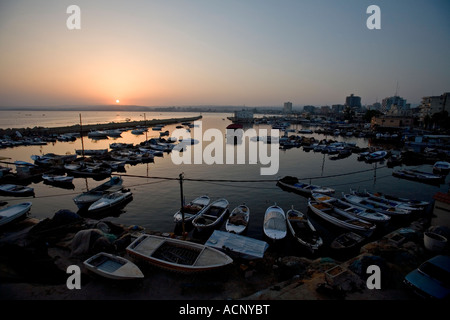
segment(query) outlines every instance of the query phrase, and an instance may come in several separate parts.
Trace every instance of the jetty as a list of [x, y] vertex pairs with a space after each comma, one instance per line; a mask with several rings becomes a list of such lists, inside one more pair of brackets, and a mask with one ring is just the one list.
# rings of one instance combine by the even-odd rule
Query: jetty
[[134, 121], [116, 122], [92, 124], [85, 125], [81, 123], [70, 126], [56, 127], [39, 127], [37, 126], [33, 128], [16, 128], [0, 129], [0, 135], [12, 135], [18, 132], [24, 136], [44, 136], [66, 134], [75, 132], [80, 133], [84, 136], [88, 134], [90, 131], [101, 130], [110, 130], [126, 128], [147, 127], [153, 127], [159, 125], [166, 125], [187, 122], [192, 122], [201, 119], [201, 115], [200, 116], [178, 118], [160, 119], [142, 120]]

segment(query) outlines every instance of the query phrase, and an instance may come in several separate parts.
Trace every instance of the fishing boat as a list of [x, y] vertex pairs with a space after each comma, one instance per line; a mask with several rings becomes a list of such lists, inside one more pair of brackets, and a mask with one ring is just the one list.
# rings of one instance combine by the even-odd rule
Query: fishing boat
[[391, 206], [382, 203], [370, 202], [363, 198], [353, 194], [343, 194], [343, 199], [347, 202], [354, 205], [365, 208], [374, 210], [392, 217], [395, 216], [397, 217], [410, 215], [411, 211], [399, 208], [395, 208]]
[[367, 156], [366, 154], [365, 160], [369, 162], [374, 162], [383, 160], [388, 154], [388, 152], [383, 150], [379, 150], [368, 154]]
[[450, 163], [445, 161], [437, 161], [433, 166], [433, 173], [441, 175], [447, 175], [450, 171]]
[[350, 250], [356, 247], [362, 243], [366, 238], [354, 232], [347, 232], [339, 235], [331, 241], [330, 247], [335, 250]]
[[323, 240], [317, 231], [314, 226], [308, 218], [303, 212], [296, 210], [292, 207], [292, 208], [286, 212], [287, 218], [287, 225], [290, 232], [294, 239], [304, 247], [312, 253], [316, 252], [323, 244]]
[[226, 221], [225, 228], [227, 232], [238, 234], [242, 234], [247, 230], [249, 222], [250, 216], [250, 211], [249, 207], [244, 204], [241, 204], [233, 209]]
[[32, 204], [31, 202], [24, 202], [15, 205], [9, 206], [0, 210], [0, 226], [3, 226], [16, 220], [22, 217], [28, 213], [30, 211]]
[[444, 178], [443, 176], [424, 172], [416, 170], [399, 170], [392, 172], [392, 175], [399, 178], [416, 181], [435, 185], [443, 183], [445, 179]]
[[144, 278], [144, 275], [140, 269], [132, 262], [122, 257], [104, 252], [100, 252], [91, 257], [83, 262], [84, 266], [89, 270], [103, 277], [110, 278], [108, 279], [123, 280], [140, 279]]
[[228, 212], [229, 203], [226, 199], [222, 198], [211, 203], [195, 217], [192, 221], [192, 225], [199, 231], [210, 230], [215, 228], [219, 226], [225, 220], [225, 216]]
[[201, 210], [206, 208], [210, 203], [210, 199], [207, 195], [203, 195], [201, 196], [196, 198], [185, 205], [178, 211], [174, 214], [174, 222], [177, 223], [182, 223], [183, 219], [183, 213], [184, 215], [184, 222], [187, 223], [192, 223], [192, 221], [200, 212], [201, 214]]
[[93, 155], [104, 155], [108, 153], [108, 149], [76, 149], [75, 151], [77, 155], [88, 155], [92, 156]]
[[12, 196], [20, 197], [21, 196], [33, 196], [34, 194], [34, 188], [20, 185], [12, 184], [4, 184], [0, 185], [0, 193], [1, 195]]
[[119, 191], [123, 189], [123, 181], [121, 177], [112, 177], [111, 179], [104, 183], [96, 187], [89, 191], [84, 192], [73, 199], [78, 208], [81, 210], [89, 208], [90, 205], [101, 198], [105, 193], [109, 193]]
[[369, 194], [374, 197], [378, 197], [386, 199], [404, 203], [408, 205], [408, 206], [415, 207], [419, 209], [423, 209], [429, 205], [430, 203], [426, 201], [404, 198], [388, 194], [386, 194], [379, 192], [373, 192], [365, 191]]
[[72, 183], [72, 182], [74, 178], [73, 176], [60, 175], [48, 174], [43, 174], [42, 177], [44, 180], [50, 183], [63, 183], [68, 184]]
[[274, 241], [283, 239], [286, 237], [287, 233], [286, 215], [283, 209], [275, 204], [275, 205], [268, 207], [265, 212], [263, 226], [263, 232], [270, 240]]
[[331, 188], [314, 185], [300, 182], [297, 177], [287, 176], [277, 181], [279, 182], [277, 183], [291, 191], [298, 192], [305, 195], [305, 194], [309, 196], [310, 195], [314, 192], [315, 193], [332, 194], [336, 191], [335, 190]]
[[350, 193], [365, 199], [368, 203], [383, 204], [387, 206], [389, 206], [397, 210], [397, 209], [401, 209], [409, 211], [417, 211], [421, 210], [421, 209], [414, 206], [411, 206], [402, 202], [400, 202], [393, 200], [383, 198], [379, 197], [373, 196], [369, 193], [365, 191], [364, 192], [360, 192], [350, 189]]
[[234, 262], [228, 255], [216, 249], [202, 244], [176, 239], [146, 234], [142, 234], [126, 248], [127, 253], [135, 259], [139, 259], [161, 268], [171, 271], [175, 271], [185, 273], [193, 273], [216, 270], [224, 267]]
[[319, 194], [313, 194], [312, 196], [315, 201], [320, 202], [324, 202], [332, 205], [335, 209], [339, 211], [343, 211], [356, 217], [370, 222], [379, 224], [383, 224], [387, 223], [391, 219], [389, 215], [384, 214], [372, 209], [357, 206], [350, 203], [327, 195]]
[[309, 200], [308, 203], [309, 208], [316, 214], [325, 220], [337, 226], [348, 230], [357, 232], [362, 233], [367, 236], [371, 236], [377, 226], [373, 223], [363, 220], [343, 211], [336, 210], [332, 205], [322, 202], [318, 202], [313, 200]]
[[132, 193], [128, 191], [129, 192], [116, 191], [118, 192], [109, 193], [104, 195], [98, 200], [91, 204], [88, 209], [88, 213], [96, 213], [101, 211], [110, 210], [116, 209], [128, 201], [132, 199]]

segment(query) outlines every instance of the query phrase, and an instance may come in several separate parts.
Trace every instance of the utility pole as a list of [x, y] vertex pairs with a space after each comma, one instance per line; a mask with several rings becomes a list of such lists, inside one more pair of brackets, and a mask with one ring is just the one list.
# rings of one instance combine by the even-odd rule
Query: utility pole
[[181, 205], [180, 211], [182, 215], [182, 235], [184, 239], [185, 237], [185, 225], [184, 212], [183, 187], [183, 173], [182, 173], [180, 174], [179, 175], [180, 187]]

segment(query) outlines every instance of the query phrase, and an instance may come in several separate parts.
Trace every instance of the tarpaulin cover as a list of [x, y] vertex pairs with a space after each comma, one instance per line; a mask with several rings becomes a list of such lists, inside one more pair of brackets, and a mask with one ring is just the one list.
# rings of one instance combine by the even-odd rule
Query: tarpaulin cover
[[218, 230], [214, 230], [213, 234], [210, 237], [206, 242], [205, 245], [224, 251], [230, 251], [239, 254], [244, 258], [250, 259], [259, 258], [263, 258], [265, 252], [269, 246], [267, 242], [255, 239], [245, 236], [235, 234]]

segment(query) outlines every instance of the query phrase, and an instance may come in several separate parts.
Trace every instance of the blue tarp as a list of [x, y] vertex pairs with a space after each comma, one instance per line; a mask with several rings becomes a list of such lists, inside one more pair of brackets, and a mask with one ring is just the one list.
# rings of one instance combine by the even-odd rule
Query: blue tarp
[[206, 242], [205, 245], [227, 252], [232, 252], [238, 254], [244, 258], [248, 259], [263, 258], [265, 252], [269, 246], [267, 242], [255, 239], [245, 236], [235, 234], [218, 230], [214, 230], [213, 234], [210, 237]]

